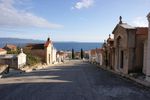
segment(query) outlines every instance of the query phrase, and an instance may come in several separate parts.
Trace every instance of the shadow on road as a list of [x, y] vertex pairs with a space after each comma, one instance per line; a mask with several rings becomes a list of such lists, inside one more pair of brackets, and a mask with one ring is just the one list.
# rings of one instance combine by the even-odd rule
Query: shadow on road
[[48, 68], [40, 70], [36, 70], [32, 72], [28, 73], [24, 73], [17, 75], [10, 76], [6, 78], [0, 80], [0, 96], [1, 100], [43, 100], [41, 99], [48, 100], [100, 100], [98, 99], [107, 100], [135, 100], [133, 99], [140, 100], [149, 100], [150, 96], [149, 95], [150, 91], [143, 90], [141, 87], [137, 86], [131, 81], [122, 78], [110, 72], [101, 69], [94, 65], [92, 65], [86, 62], [82, 62], [74, 61], [73, 62]]

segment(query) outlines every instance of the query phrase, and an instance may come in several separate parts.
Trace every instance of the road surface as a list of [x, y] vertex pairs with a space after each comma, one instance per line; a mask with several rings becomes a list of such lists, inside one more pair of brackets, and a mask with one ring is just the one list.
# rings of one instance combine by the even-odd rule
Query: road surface
[[89, 64], [85, 62], [74, 60], [76, 61], [71, 61], [64, 64], [55, 66], [40, 70], [36, 70], [32, 72], [28, 73], [25, 73], [17, 74], [0, 79], [0, 100], [150, 100], [150, 90], [137, 85], [133, 82], [126, 79], [124, 79], [119, 76], [107, 71], [103, 70], [99, 68], [94, 65]]

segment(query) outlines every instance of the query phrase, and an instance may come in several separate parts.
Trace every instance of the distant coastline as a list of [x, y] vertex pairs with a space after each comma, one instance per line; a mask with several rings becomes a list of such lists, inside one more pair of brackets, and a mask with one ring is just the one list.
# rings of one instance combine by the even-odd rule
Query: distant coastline
[[[72, 48], [76, 50], [77, 51], [78, 51], [82, 48], [84, 50], [88, 50], [96, 48], [100, 48], [102, 45], [102, 43], [98, 42], [100, 43], [96, 42], [98, 43], [94, 42], [53, 42], [54, 46], [57, 50], [71, 50]], [[24, 47], [26, 44], [31, 43], [43, 43], [46, 41], [38, 40], [26, 39], [12, 38], [0, 38], [0, 46], [1, 48], [5, 46], [7, 44], [12, 44], [16, 45], [20, 47]]]

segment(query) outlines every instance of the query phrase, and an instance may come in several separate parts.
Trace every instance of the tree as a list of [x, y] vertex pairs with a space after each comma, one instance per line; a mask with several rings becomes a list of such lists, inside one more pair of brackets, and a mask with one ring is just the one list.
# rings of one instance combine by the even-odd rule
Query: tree
[[72, 49], [72, 59], [74, 59], [75, 58], [74, 49]]
[[81, 59], [83, 59], [84, 55], [82, 47], [81, 49], [81, 53], [80, 51], [81, 55]]

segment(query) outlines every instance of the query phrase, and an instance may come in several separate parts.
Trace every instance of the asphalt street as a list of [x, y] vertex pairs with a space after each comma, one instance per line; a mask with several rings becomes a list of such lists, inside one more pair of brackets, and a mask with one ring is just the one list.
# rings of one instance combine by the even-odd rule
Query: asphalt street
[[92, 65], [86, 62], [74, 60], [60, 65], [54, 66], [49, 67], [41, 70], [36, 70], [32, 72], [28, 73], [24, 73], [16, 74], [0, 79], [0, 100], [150, 100], [150, 90], [138, 85], [132, 81], [123, 78], [110, 72], [104, 70], [94, 65]]

